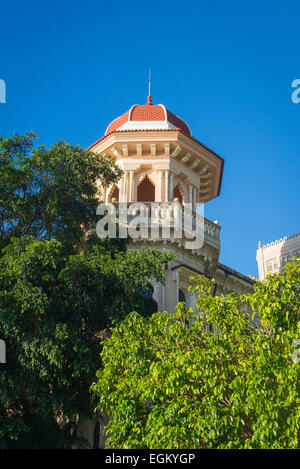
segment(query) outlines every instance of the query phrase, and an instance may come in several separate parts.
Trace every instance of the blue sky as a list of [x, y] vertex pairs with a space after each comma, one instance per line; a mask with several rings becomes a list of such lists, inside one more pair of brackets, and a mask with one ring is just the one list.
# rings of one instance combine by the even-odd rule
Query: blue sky
[[22, 133], [33, 129], [40, 137], [40, 142], [49, 145], [59, 139], [85, 147], [103, 135], [108, 124], [135, 103], [143, 104], [146, 98], [148, 68], [152, 68], [152, 103], [164, 103], [167, 108], [187, 121], [195, 137], [225, 158], [222, 190], [219, 197], [205, 205], [205, 217], [220, 221], [222, 240], [220, 262], [247, 274], [257, 274], [256, 249], [258, 241], [268, 242], [299, 231], [300, 135], [300, 105], [291, 101], [292, 81], [300, 77], [299, 44], [300, 5], [299, 1], [191, 1], [112, 2], [92, 1], [29, 1], [1, 2], [0, 55], [0, 78], [5, 80], [7, 87], [7, 104], [0, 104], [0, 136], [10, 136], [14, 131]]

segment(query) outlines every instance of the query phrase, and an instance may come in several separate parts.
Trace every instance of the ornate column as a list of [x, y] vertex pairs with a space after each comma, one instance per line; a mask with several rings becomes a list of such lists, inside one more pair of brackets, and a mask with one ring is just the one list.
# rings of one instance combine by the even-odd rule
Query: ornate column
[[193, 190], [193, 211], [196, 211], [197, 195], [197, 189], [194, 185]]
[[[123, 188], [122, 191], [120, 198], [121, 201], [125, 202], [129, 201], [132, 202], [134, 198], [134, 172], [139, 169], [141, 165], [136, 163], [134, 164], [127, 164], [122, 167], [122, 168], [124, 172], [123, 176], [120, 180], [121, 186]], [[129, 174], [129, 179], [128, 177]]]
[[127, 179], [128, 171], [126, 170], [124, 171], [123, 180], [123, 186], [122, 199], [121, 197], [122, 202], [126, 202], [127, 200]]
[[106, 205], [108, 203], [109, 193], [111, 189], [111, 185], [109, 185], [109, 186], [105, 188], [105, 201]]
[[158, 173], [158, 202], [162, 202], [162, 170], [159, 170]]
[[165, 173], [165, 201], [168, 202], [169, 202], [169, 170], [166, 170]]
[[179, 301], [179, 273], [178, 269], [176, 269], [173, 274], [173, 280], [175, 281], [176, 287], [176, 305]]
[[189, 203], [192, 204], [193, 202], [193, 185], [191, 184], [189, 184]]
[[170, 200], [173, 201], [174, 195], [173, 196], [174, 186], [174, 175], [171, 171], [170, 176]]
[[122, 178], [118, 181], [117, 186], [119, 190], [119, 202], [123, 201], [122, 200], [122, 182], [123, 178]]
[[129, 172], [129, 202], [132, 202], [133, 188], [133, 176], [134, 172], [135, 171], [131, 170]]

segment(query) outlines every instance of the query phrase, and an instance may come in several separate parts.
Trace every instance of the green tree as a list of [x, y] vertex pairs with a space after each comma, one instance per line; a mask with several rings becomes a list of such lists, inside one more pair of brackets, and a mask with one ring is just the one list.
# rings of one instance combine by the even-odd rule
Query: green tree
[[[98, 397], [97, 411], [110, 417], [107, 447], [112, 448], [288, 448], [299, 448], [300, 438], [300, 365], [292, 360], [294, 340], [300, 338], [300, 259], [288, 264], [284, 274], [271, 276], [264, 282], [256, 283], [254, 293], [243, 296], [232, 294], [219, 297], [211, 296], [212, 282], [202, 277], [194, 277], [191, 289], [196, 293], [197, 315], [187, 309], [184, 303], [179, 303], [175, 314], [157, 313], [146, 319], [135, 313], [130, 314], [121, 325], [113, 329], [111, 338], [105, 340], [101, 355], [103, 368], [97, 372], [98, 381], [93, 384], [91, 389]], [[213, 324], [213, 331], [208, 330], [207, 324]], [[249, 316], [250, 309], [254, 312], [252, 320]]]
[[22, 135], [15, 135], [10, 138], [0, 138], [0, 249], [6, 245], [12, 237], [20, 237], [31, 236], [37, 239], [49, 239], [54, 238], [64, 243], [66, 249], [73, 249], [74, 245], [80, 244], [86, 228], [92, 226], [96, 219], [95, 214], [99, 192], [97, 184], [100, 180], [103, 186], [115, 182], [120, 178], [122, 172], [109, 155], [98, 155], [62, 141], [57, 142], [48, 149], [44, 146], [33, 147], [33, 143], [36, 136], [33, 132]]
[[0, 140], [0, 337], [5, 340], [7, 348], [7, 364], [1, 365], [0, 386], [0, 447], [70, 447], [77, 439], [64, 431], [66, 422], [93, 415], [89, 387], [100, 363], [98, 351], [100, 338], [111, 325], [119, 323], [134, 308], [147, 315], [139, 291], [147, 286], [147, 279], [163, 280], [164, 264], [170, 260], [170, 255], [152, 250], [126, 252], [127, 240], [111, 239], [99, 240], [98, 236], [86, 236], [88, 230], [92, 234], [97, 220], [96, 213], [99, 193], [98, 184], [106, 186], [117, 181], [123, 173], [109, 155], [96, 155], [79, 147], [60, 141], [48, 149], [44, 146], [34, 147], [35, 134], [30, 133]]
[[4, 248], [0, 263], [0, 337], [5, 340], [7, 348], [7, 364], [1, 364], [0, 385], [0, 448], [52, 448], [68, 447], [78, 441], [65, 432], [63, 422], [76, 420], [76, 416], [90, 418], [94, 413], [89, 388], [100, 364], [99, 355], [100, 338], [107, 328], [121, 321], [133, 308], [143, 312], [139, 289], [146, 286], [148, 279], [163, 280], [164, 264], [170, 260], [170, 255], [153, 250], [145, 250], [121, 252], [116, 249], [108, 250], [106, 245], [94, 244], [83, 254], [68, 255], [63, 244], [55, 239], [42, 241], [28, 238], [14, 240]]

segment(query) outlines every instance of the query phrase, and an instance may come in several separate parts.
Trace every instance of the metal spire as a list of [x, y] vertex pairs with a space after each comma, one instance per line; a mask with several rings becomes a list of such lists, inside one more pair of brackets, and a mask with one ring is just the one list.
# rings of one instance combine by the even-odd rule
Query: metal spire
[[147, 100], [147, 104], [152, 104], [151, 95], [151, 67], [149, 70], [149, 87]]

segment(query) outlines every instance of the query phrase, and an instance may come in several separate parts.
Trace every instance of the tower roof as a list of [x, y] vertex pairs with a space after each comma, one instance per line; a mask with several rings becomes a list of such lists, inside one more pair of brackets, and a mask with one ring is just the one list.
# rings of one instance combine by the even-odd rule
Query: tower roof
[[152, 104], [151, 96], [148, 96], [146, 105], [139, 105], [137, 104], [133, 106], [126, 112], [111, 122], [106, 130], [105, 135], [106, 135], [117, 130], [155, 130], [174, 129], [178, 129], [188, 136], [191, 136], [191, 132], [189, 127], [184, 120], [174, 114], [165, 108], [165, 106], [161, 104], [155, 105]]

